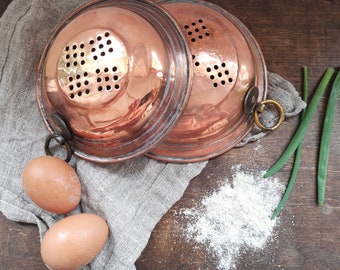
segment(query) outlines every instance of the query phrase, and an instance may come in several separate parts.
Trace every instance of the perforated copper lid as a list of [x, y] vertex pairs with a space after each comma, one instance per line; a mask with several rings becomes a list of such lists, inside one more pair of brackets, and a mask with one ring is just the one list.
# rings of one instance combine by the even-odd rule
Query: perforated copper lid
[[194, 68], [193, 87], [189, 102], [179, 121], [172, 132], [163, 140], [161, 144], [148, 155], [155, 158], [172, 162], [190, 162], [204, 160], [220, 155], [233, 147], [249, 133], [254, 124], [254, 118], [252, 112], [256, 104], [265, 98], [267, 85], [266, 80], [266, 69], [263, 57], [257, 42], [248, 30], [240, 21], [218, 6], [205, 2], [204, 1], [160, 1], [161, 5], [177, 20], [181, 27], [187, 42], [190, 46]]
[[[37, 84], [37, 97], [40, 111], [51, 134], [63, 132], [77, 155], [83, 158], [100, 162], [115, 162], [131, 158], [147, 152], [167, 135], [178, 119], [187, 102], [191, 88], [192, 66], [188, 47], [177, 24], [162, 8], [150, 1], [121, 0], [123, 1], [93, 1], [77, 9], [64, 20], [53, 33], [47, 44], [39, 66]], [[63, 129], [70, 129], [65, 133]]]

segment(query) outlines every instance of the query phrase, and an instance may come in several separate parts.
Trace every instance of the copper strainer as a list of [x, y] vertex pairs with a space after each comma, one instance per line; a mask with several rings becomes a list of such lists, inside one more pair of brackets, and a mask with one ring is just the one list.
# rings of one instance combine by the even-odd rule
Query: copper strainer
[[126, 0], [116, 1], [105, 1], [93, 1], [77, 9], [64, 20], [53, 33], [47, 44], [39, 65], [37, 85], [37, 97], [41, 113], [52, 135], [48, 139], [46, 149], [52, 138], [74, 150], [75, 154], [83, 158], [100, 162], [109, 162], [125, 160], [142, 154], [148, 151], [164, 138], [176, 122], [187, 102], [191, 88], [192, 66], [188, 47], [176, 22], [154, 2]]
[[[189, 162], [209, 159], [225, 152], [232, 148], [238, 143], [250, 132], [254, 124], [254, 111], [256, 114], [260, 104], [265, 99], [267, 86], [266, 67], [261, 51], [255, 39], [244, 25], [236, 18], [218, 6], [202, 1], [181, 0], [177, 1], [165, 0], [160, 2], [161, 6], [170, 12], [180, 25], [184, 34], [185, 38], [191, 49], [192, 59], [194, 66], [193, 88], [189, 102], [176, 127], [156, 149], [148, 154], [152, 157], [168, 161], [183, 162]], [[275, 105], [282, 113], [282, 108], [274, 101], [269, 102]], [[255, 120], [258, 120], [257, 116], [255, 113]]]
[[223, 153], [235, 146], [253, 127], [259, 111], [263, 110], [267, 87], [265, 64], [258, 44], [241, 22], [221, 8], [203, 1], [168, 1], [120, 0], [97, 0], [80, 7], [67, 17], [53, 33], [45, 48], [38, 70], [37, 95], [40, 111], [51, 134], [46, 141], [46, 151], [50, 155], [49, 146], [53, 139], [80, 157], [97, 162], [116, 162], [132, 158], [146, 153], [151, 157], [171, 162], [192, 162], [208, 159]]

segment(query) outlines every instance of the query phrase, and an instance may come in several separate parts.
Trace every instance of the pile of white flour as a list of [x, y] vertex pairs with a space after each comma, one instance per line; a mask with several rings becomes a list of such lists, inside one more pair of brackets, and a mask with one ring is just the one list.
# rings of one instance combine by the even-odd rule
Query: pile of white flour
[[201, 208], [185, 209], [181, 211], [188, 223], [185, 229], [186, 236], [188, 240], [205, 245], [208, 251], [217, 261], [217, 268], [222, 270], [231, 269], [235, 269], [237, 260], [242, 250], [254, 250], [263, 249], [268, 241], [273, 237], [274, 227], [278, 223], [278, 219], [272, 220], [270, 217], [278, 204], [284, 191], [285, 187], [275, 178], [264, 179], [262, 176], [264, 172], [243, 172], [240, 165], [233, 168], [233, 174], [232, 179], [227, 179], [217, 191], [203, 198]]

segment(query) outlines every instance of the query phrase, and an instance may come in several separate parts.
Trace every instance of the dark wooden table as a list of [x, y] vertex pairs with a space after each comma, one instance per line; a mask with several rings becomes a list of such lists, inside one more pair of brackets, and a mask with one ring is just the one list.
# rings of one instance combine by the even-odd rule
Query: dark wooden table
[[[327, 99], [327, 94], [323, 99], [305, 137], [301, 165], [297, 181], [288, 203], [281, 214], [281, 222], [277, 229], [277, 239], [261, 251], [244, 253], [238, 260], [238, 269], [340, 269], [340, 157], [340, 105], [337, 109], [332, 137], [325, 205], [321, 207], [316, 204], [316, 172], [319, 142], [323, 116]], [[278, 73], [293, 83], [297, 89], [301, 89], [301, 66], [306, 65], [309, 69], [309, 94], [314, 93], [316, 84], [327, 67], [338, 67], [340, 62], [340, 2], [335, 0], [294, 0], [290, 1], [266, 0], [249, 1], [227, 0], [209, 0], [223, 7], [242, 21], [252, 32], [262, 49], [269, 70]], [[201, 248], [194, 248], [193, 243], [187, 243], [181, 236], [181, 225], [174, 217], [174, 213], [185, 207], [189, 207], [200, 201], [207, 191], [215, 189], [219, 180], [229, 176], [231, 167], [237, 163], [247, 167], [266, 169], [278, 158], [293, 135], [299, 121], [297, 117], [288, 120], [276, 131], [261, 140], [261, 149], [253, 159], [255, 144], [250, 144], [240, 149], [236, 149], [210, 161], [202, 173], [193, 180], [182, 198], [162, 219], [153, 231], [148, 245], [136, 263], [137, 269], [216, 269], [216, 261]], [[12, 222], [0, 214], [0, 269], [46, 269], [40, 258], [38, 228], [34, 226]], [[276, 175], [286, 184], [289, 178], [292, 163], [291, 161]], [[1, 0], [0, 11], [3, 12], [9, 0]]]

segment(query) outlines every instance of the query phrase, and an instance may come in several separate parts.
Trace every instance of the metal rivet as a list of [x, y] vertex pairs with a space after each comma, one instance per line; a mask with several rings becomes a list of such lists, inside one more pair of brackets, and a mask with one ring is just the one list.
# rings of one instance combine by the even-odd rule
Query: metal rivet
[[247, 92], [244, 99], [244, 112], [247, 114], [249, 114], [253, 112], [257, 104], [258, 99], [259, 95], [259, 90], [256, 86], [252, 86]]

